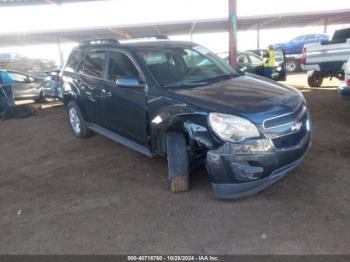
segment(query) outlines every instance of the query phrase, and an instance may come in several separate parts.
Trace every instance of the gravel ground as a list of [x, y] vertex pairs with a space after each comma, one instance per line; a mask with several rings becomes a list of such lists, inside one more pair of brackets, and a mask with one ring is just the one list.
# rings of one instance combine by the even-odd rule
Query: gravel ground
[[338, 82], [325, 82], [325, 87], [317, 89], [305, 88], [305, 77], [291, 76], [289, 83], [303, 90], [312, 113], [314, 129], [313, 147], [303, 163], [282, 180], [258, 195], [241, 201], [222, 201], [214, 198], [209, 182], [209, 177], [203, 168], [192, 174], [191, 192], [180, 194], [173, 194], [167, 191], [167, 171], [166, 160], [159, 158], [150, 159], [98, 135], [84, 140], [74, 138], [69, 129], [63, 107], [59, 106], [43, 109], [38, 116], [25, 119], [0, 122], [0, 254], [125, 254], [129, 253], [150, 254], [350, 254], [350, 174], [350, 102], [341, 100], [334, 89]]

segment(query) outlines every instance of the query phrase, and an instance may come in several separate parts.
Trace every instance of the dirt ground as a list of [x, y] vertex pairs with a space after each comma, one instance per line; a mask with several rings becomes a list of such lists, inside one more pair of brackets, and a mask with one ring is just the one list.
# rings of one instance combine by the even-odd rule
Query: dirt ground
[[214, 198], [207, 173], [202, 169], [192, 174], [191, 191], [187, 193], [173, 194], [167, 191], [167, 170], [166, 161], [160, 158], [150, 159], [98, 135], [84, 140], [75, 139], [69, 130], [63, 106], [48, 108], [41, 111], [39, 116], [26, 119], [0, 122], [0, 254], [208, 254], [350, 254], [350, 103], [339, 98], [335, 90], [338, 81], [326, 82], [323, 88], [315, 89], [305, 88], [305, 76], [292, 76], [288, 82], [303, 90], [312, 113], [314, 132], [312, 149], [302, 164], [282, 180], [258, 195], [242, 201], [222, 201]]

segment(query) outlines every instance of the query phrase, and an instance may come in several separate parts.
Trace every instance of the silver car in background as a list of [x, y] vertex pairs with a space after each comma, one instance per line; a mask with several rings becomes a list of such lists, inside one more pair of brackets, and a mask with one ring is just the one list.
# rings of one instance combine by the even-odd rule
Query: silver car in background
[[12, 80], [12, 85], [11, 83], [13, 98], [16, 100], [24, 100], [31, 99], [36, 101], [39, 102], [44, 99], [43, 98], [43, 89], [44, 79], [26, 74], [21, 72], [9, 70], [7, 70], [7, 74], [10, 79]]
[[48, 98], [54, 98], [62, 99], [62, 91], [60, 77], [60, 70], [53, 70], [40, 73], [32, 74], [27, 74], [22, 72], [7, 70], [8, 76], [13, 80], [12, 86], [12, 90], [13, 96], [15, 100], [26, 100], [31, 99], [37, 102], [46, 102]]

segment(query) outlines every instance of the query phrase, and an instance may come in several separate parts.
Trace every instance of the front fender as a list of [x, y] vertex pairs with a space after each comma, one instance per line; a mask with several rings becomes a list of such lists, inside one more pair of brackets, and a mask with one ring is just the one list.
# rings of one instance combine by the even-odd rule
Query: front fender
[[75, 101], [77, 104], [85, 119], [86, 119], [86, 109], [82, 100], [83, 95], [80, 90], [74, 82], [72, 78], [68, 77], [64, 77], [62, 86], [63, 88], [63, 102], [65, 107], [65, 109], [70, 101]]
[[155, 152], [161, 155], [166, 155], [166, 151], [165, 136], [168, 131], [178, 131], [184, 133], [186, 136], [187, 142], [192, 145], [194, 143], [199, 147], [206, 149], [214, 147], [218, 142], [212, 134], [208, 126], [207, 119], [208, 113], [192, 107], [187, 104], [164, 98], [162, 98], [157, 101], [154, 101], [148, 104], [150, 127], [151, 145]]
[[63, 88], [63, 101], [65, 106], [72, 100], [76, 100], [81, 94], [79, 89], [75, 83], [74, 84], [74, 80], [69, 74], [67, 75], [63, 75], [62, 90]]

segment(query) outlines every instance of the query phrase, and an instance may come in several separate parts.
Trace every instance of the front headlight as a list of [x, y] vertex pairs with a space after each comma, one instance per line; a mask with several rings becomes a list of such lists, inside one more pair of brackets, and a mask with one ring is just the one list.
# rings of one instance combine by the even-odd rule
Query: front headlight
[[260, 137], [260, 134], [256, 126], [248, 120], [237, 116], [225, 114], [217, 113], [209, 113], [209, 122], [211, 127], [217, 136], [226, 141], [236, 142], [240, 142], [247, 138], [251, 138]]

